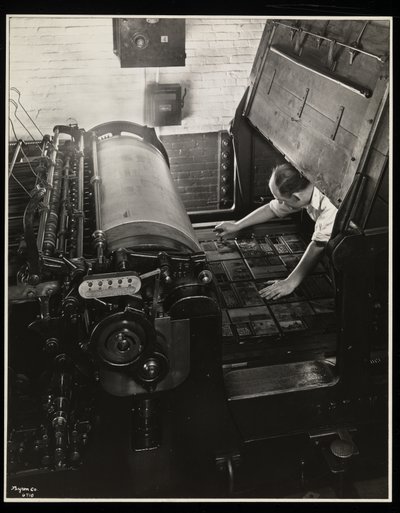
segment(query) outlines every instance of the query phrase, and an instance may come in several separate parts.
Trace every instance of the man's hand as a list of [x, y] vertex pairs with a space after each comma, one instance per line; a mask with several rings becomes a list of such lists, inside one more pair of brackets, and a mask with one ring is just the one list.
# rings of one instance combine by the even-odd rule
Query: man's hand
[[286, 279], [274, 282], [269, 286], [259, 291], [261, 296], [268, 300], [274, 300], [291, 294], [299, 285], [320, 259], [323, 253], [325, 246], [313, 241], [311, 241], [303, 255], [300, 261], [295, 268]]
[[218, 237], [223, 237], [236, 232], [240, 230], [239, 229], [235, 222], [231, 221], [226, 221], [219, 224], [215, 227], [213, 231], [216, 232]]
[[271, 281], [269, 286], [264, 288], [259, 291], [260, 295], [265, 299], [270, 300], [274, 300], [288, 295], [292, 293], [295, 289], [297, 285], [289, 278], [285, 278], [287, 279], [276, 281]]

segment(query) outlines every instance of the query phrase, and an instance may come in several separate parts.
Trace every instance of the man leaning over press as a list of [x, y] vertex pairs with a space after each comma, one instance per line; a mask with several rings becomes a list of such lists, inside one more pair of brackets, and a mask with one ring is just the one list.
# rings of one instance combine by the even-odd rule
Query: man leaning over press
[[326, 245], [330, 238], [337, 210], [327, 197], [323, 194], [303, 175], [290, 164], [286, 163], [274, 168], [269, 183], [270, 190], [275, 199], [255, 210], [242, 219], [235, 222], [231, 221], [226, 221], [219, 224], [214, 229], [221, 238], [253, 225], [266, 222], [275, 217], [284, 217], [292, 213], [305, 209], [315, 223], [314, 233], [309, 244], [300, 261], [287, 278], [273, 282], [267, 287], [260, 290], [260, 295], [266, 299], [276, 299], [291, 294], [314, 267], [322, 256]]

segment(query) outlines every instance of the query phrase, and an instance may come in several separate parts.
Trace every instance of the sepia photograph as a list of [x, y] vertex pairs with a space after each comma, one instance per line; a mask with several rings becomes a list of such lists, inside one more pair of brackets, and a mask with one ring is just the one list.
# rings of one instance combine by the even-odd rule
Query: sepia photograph
[[131, 502], [392, 502], [392, 191], [392, 16], [150, 15], [10, 14], [6, 16], [6, 97], [5, 277], [4, 502]]

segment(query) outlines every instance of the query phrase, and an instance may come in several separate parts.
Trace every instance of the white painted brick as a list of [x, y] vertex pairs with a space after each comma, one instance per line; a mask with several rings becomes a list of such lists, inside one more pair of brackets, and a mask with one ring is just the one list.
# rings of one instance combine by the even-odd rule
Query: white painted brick
[[265, 26], [265, 22], [257, 22], [259, 23], [254, 22], [252, 23], [248, 21], [245, 22], [240, 24], [240, 30], [244, 32], [248, 31], [252, 32], [257, 30], [262, 31], [263, 31]]
[[211, 48], [215, 49], [219, 48], [221, 49], [230, 50], [233, 45], [232, 39], [223, 40], [223, 41], [219, 40], [213, 41]]
[[105, 18], [93, 16], [88, 17], [70, 16], [60, 17], [56, 16], [44, 17], [31, 17], [21, 16], [23, 17], [12, 16], [10, 19], [10, 24], [13, 29], [21, 27], [25, 28], [30, 27], [35, 29], [39, 26], [59, 27], [64, 28], [70, 26], [92, 27], [97, 26], [108, 26], [111, 22], [110, 18]]
[[227, 40], [236, 40], [239, 36], [240, 34], [238, 30], [234, 31], [236, 32], [220, 32], [220, 31], [215, 34], [216, 36], [216, 40], [220, 41]]
[[229, 61], [232, 63], [252, 63], [254, 59], [254, 56], [246, 54], [247, 55], [234, 55], [230, 57]]
[[256, 31], [252, 32], [245, 31], [247, 32], [241, 32], [239, 31], [238, 35], [239, 39], [252, 39], [259, 40], [261, 35], [261, 30], [260, 32]]
[[247, 20], [244, 18], [238, 18], [222, 16], [223, 17], [217, 17], [203, 18], [199, 19], [200, 23], [208, 24], [212, 22], [213, 25], [224, 25], [232, 22], [233, 19], [238, 24], [245, 22]]
[[228, 22], [224, 24], [219, 24], [218, 26], [214, 27], [218, 34], [225, 32], [228, 33], [234, 33], [236, 34], [238, 30], [242, 30], [241, 29], [242, 24], [238, 23], [230, 23]]
[[[253, 46], [253, 42], [251, 40], [245, 39], [239, 39], [232, 42], [234, 47], [246, 48], [250, 48]], [[257, 45], [258, 47], [258, 42]]]
[[76, 118], [81, 126], [88, 129], [97, 124], [113, 119], [129, 119], [142, 124], [143, 113], [145, 81], [154, 81], [158, 73], [159, 83], [178, 83], [187, 88], [182, 126], [160, 128], [162, 134], [175, 133], [192, 133], [218, 130], [226, 127], [232, 118], [247, 85], [249, 72], [261, 37], [263, 22], [246, 18], [187, 18], [186, 67], [138, 68], [121, 68], [119, 60], [112, 52], [112, 29], [111, 18], [74, 18], [50, 20], [43, 18], [37, 19], [29, 18], [15, 21], [10, 35], [11, 47], [11, 83], [22, 91], [25, 104], [48, 132], [54, 124], [65, 122], [68, 117]]
[[186, 40], [186, 46], [188, 49], [192, 48], [196, 49], [201, 48], [209, 48], [210, 46], [210, 42], [208, 41], [192, 41], [188, 40], [187, 42]]

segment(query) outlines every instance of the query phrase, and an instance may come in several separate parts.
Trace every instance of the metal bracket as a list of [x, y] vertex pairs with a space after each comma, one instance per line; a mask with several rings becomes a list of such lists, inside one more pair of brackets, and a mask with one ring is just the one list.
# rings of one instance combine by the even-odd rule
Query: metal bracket
[[305, 41], [307, 37], [307, 33], [305, 32], [300, 28], [299, 28], [297, 32], [297, 35], [295, 43], [295, 48], [294, 50], [296, 54], [300, 56], [302, 52]]
[[270, 83], [267, 91], [267, 95], [269, 95], [272, 87], [272, 85], [274, 81], [276, 73], [276, 69], [274, 69]]
[[14, 286], [9, 287], [8, 300], [14, 303], [20, 302], [31, 301], [35, 300], [41, 297], [47, 297], [53, 293], [59, 290], [60, 286], [58, 281], [39, 282], [37, 285], [21, 284]]
[[294, 24], [290, 30], [290, 38], [293, 42], [293, 40], [300, 26], [300, 23], [298, 21], [294, 23]]
[[334, 71], [337, 63], [335, 59], [335, 50], [336, 42], [335, 40], [331, 40], [330, 42], [329, 40], [328, 60], [328, 68], [332, 71]]
[[341, 106], [340, 107], [337, 114], [333, 131], [331, 135], [331, 139], [334, 140], [337, 134], [338, 128], [339, 128], [342, 117], [343, 116], [344, 108], [345, 107]]
[[352, 65], [354, 61], [354, 59], [359, 52], [358, 53], [354, 48], [356, 48], [362, 49], [361, 43], [360, 42], [363, 34], [369, 22], [370, 21], [366, 21], [357, 38], [355, 42], [351, 43], [351, 47], [352, 45], [353, 49], [349, 49], [349, 64]]
[[327, 32], [327, 30], [330, 20], [327, 20], [325, 24], [323, 29], [319, 35], [321, 37], [318, 37], [318, 35], [315, 36], [315, 40], [317, 49], [319, 49], [321, 46], [322, 42], [326, 36]]
[[234, 454], [226, 455], [222, 455], [216, 456], [215, 461], [218, 471], [222, 472], [223, 471], [227, 471], [228, 475], [229, 483], [229, 494], [233, 493], [234, 489], [234, 468], [236, 468], [240, 465], [241, 459], [240, 454], [236, 453]]
[[302, 103], [297, 114], [297, 117], [300, 118], [302, 114], [304, 107], [305, 106], [309, 91], [309, 87], [308, 89], [307, 87], [304, 95], [302, 99]]

